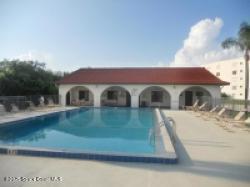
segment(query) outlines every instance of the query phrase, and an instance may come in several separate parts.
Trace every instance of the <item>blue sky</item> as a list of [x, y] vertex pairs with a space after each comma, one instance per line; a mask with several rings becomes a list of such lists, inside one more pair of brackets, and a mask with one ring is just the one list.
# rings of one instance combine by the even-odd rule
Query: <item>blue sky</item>
[[[207, 26], [201, 26], [204, 20], [211, 30], [216, 29], [215, 34], [207, 33], [214, 36], [208, 37], [208, 41], [213, 40], [212, 44], [207, 42], [203, 48], [202, 55], [206, 53], [204, 50], [217, 51], [220, 42], [225, 38], [229, 36], [235, 36], [241, 22], [246, 21], [250, 22], [250, 0], [211, 0], [207, 1], [199, 0], [174, 0], [170, 1], [150, 0], [88, 0], [84, 1], [70, 0], [15, 0], [0, 0], [0, 22], [1, 26], [0, 35], [0, 59], [8, 58], [6, 59], [18, 58], [25, 59], [29, 58], [47, 62], [47, 67], [54, 70], [71, 71], [80, 67], [127, 66], [166, 66], [175, 61], [175, 57], [179, 50], [185, 48], [183, 44], [184, 40], [189, 38], [190, 28], [198, 24], [205, 31]], [[220, 22], [216, 27], [215, 18], [219, 18]], [[202, 39], [204, 31], [200, 31]], [[195, 54], [199, 53], [201, 50], [196, 50]], [[223, 58], [228, 57], [224, 54]]]

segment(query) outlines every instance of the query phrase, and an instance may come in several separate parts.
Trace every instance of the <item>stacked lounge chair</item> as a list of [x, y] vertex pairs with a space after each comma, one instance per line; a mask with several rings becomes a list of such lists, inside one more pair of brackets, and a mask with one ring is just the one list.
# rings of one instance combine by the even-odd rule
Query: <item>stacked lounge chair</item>
[[219, 110], [217, 109], [220, 107], [215, 107], [212, 109], [204, 115], [204, 120], [216, 119], [218, 121], [223, 118], [227, 110], [225, 107], [224, 107]]
[[219, 105], [216, 105], [216, 106], [211, 109], [212, 110], [206, 111], [201, 111], [202, 115], [202, 117], [208, 117], [214, 115], [219, 108]]
[[224, 124], [220, 126], [235, 126], [239, 127], [239, 123], [240, 124], [244, 123], [244, 119], [245, 113], [244, 111], [240, 111], [233, 117], [235, 118], [225, 118], [222, 120], [222, 124]]
[[11, 104], [11, 112], [15, 112], [13, 113], [19, 112], [19, 108], [14, 104]]
[[224, 106], [218, 113], [218, 114], [214, 116], [215, 119], [219, 121], [223, 119], [225, 116], [227, 110]]
[[196, 111], [204, 111], [206, 108], [208, 104], [208, 102], [204, 102], [203, 104], [193, 109]]
[[188, 110], [195, 110], [198, 106], [199, 100], [196, 100], [192, 106], [185, 106], [185, 109]]
[[7, 113], [5, 108], [4, 105], [0, 104], [0, 116], [3, 115], [5, 115]]
[[55, 105], [54, 101], [52, 101], [54, 100], [50, 98], [49, 97], [47, 106], [50, 107], [54, 107]]

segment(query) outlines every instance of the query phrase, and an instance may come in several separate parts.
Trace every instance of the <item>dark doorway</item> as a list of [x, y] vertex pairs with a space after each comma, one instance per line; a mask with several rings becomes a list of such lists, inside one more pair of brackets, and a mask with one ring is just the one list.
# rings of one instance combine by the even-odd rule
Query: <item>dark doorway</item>
[[163, 92], [161, 91], [151, 91], [151, 102], [158, 102], [162, 103], [163, 101]]
[[70, 105], [70, 92], [67, 92], [66, 97], [66, 105]]
[[185, 91], [185, 106], [192, 106], [193, 99], [193, 95], [192, 91]]
[[131, 106], [131, 97], [129, 93], [127, 91], [126, 94], [126, 106], [129, 107]]

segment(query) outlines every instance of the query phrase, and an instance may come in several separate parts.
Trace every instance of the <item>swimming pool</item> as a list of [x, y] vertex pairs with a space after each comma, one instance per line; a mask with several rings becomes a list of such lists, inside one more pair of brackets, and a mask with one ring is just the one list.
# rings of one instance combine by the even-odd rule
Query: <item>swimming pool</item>
[[14, 123], [16, 125], [11, 125], [0, 128], [0, 144], [32, 147], [74, 150], [78, 150], [104, 152], [113, 152], [134, 153], [141, 154], [154, 152], [154, 117], [152, 109], [141, 109], [113, 108], [83, 108], [77, 110], [62, 112], [43, 117], [39, 117], [28, 120]]
[[78, 158], [100, 160], [131, 161], [154, 162], [168, 162], [165, 157], [159, 157], [157, 155], [155, 130], [156, 126], [156, 117], [154, 109], [147, 108], [139, 109], [106, 107], [96, 108], [92, 107], [88, 108], [85, 107], [67, 111], [59, 112], [4, 124], [0, 125], [0, 153], [28, 155], [35, 156], [65, 157], [70, 158]]

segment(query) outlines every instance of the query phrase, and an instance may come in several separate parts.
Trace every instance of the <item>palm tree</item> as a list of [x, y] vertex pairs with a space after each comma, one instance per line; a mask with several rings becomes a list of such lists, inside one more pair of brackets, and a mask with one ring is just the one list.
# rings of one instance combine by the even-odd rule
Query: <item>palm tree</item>
[[226, 49], [227, 48], [236, 47], [243, 52], [244, 52], [245, 68], [245, 108], [246, 114], [247, 116], [248, 103], [249, 85], [249, 67], [250, 49], [250, 24], [246, 22], [244, 22], [240, 25], [240, 29], [239, 29], [237, 38], [228, 38], [221, 43], [222, 47]]

